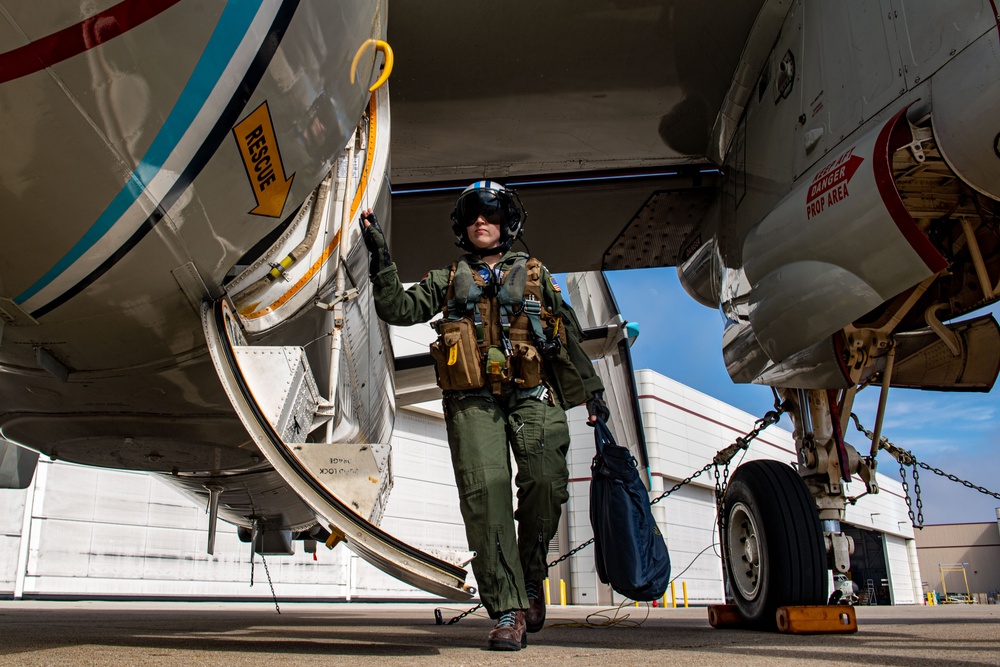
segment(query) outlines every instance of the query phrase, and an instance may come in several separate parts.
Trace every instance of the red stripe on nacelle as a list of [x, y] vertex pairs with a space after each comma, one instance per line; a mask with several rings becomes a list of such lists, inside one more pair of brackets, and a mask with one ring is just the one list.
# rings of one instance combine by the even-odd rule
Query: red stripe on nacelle
[[892, 154], [898, 149], [908, 144], [913, 140], [908, 124], [904, 115], [908, 106], [896, 113], [883, 127], [877, 138], [873, 153], [873, 167], [875, 183], [885, 206], [891, 217], [904, 237], [932, 272], [937, 273], [947, 267], [947, 261], [919, 228], [907, 209], [896, 187], [892, 172]]

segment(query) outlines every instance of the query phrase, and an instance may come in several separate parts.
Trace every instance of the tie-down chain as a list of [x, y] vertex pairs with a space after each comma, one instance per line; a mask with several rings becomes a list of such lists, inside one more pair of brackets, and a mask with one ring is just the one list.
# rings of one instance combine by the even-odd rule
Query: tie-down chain
[[[747, 450], [752, 442], [766, 429], [779, 421], [781, 416], [788, 408], [787, 404], [779, 403], [776, 396], [774, 410], [768, 412], [761, 418], [755, 421], [753, 428], [745, 435], [737, 438], [734, 442], [718, 452], [709, 463], [650, 501], [650, 505], [656, 504], [714, 467], [715, 471], [715, 494], [719, 510], [717, 514], [720, 531], [724, 526], [721, 508], [728, 482], [729, 464], [739, 452]], [[483, 606], [479, 604], [444, 622], [440, 608], [434, 610], [436, 624], [455, 624]], [[593, 543], [593, 537], [547, 564], [549, 569], [566, 560]]]
[[[1000, 499], [1000, 494], [941, 470], [918, 460], [913, 453], [890, 442], [884, 435], [879, 438], [878, 448], [886, 451], [900, 464], [900, 474], [910, 521], [915, 528], [922, 529], [924, 522], [922, 510], [923, 505], [919, 480], [918, 468], [922, 468], [984, 494]], [[852, 413], [851, 416], [858, 431], [862, 432], [870, 440], [874, 439], [874, 433], [863, 426], [856, 414]], [[915, 504], [917, 509], [916, 516], [913, 509], [914, 501], [911, 497], [906, 470], [907, 465], [911, 468], [914, 482], [914, 490]]]

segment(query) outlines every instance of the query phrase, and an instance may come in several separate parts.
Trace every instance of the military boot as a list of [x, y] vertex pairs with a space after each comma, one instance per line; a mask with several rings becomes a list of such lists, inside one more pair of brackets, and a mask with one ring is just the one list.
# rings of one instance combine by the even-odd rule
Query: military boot
[[543, 628], [546, 615], [546, 605], [542, 586], [543, 582], [535, 580], [525, 582], [525, 587], [529, 601], [529, 607], [525, 613], [526, 629], [528, 633], [537, 633]]
[[487, 650], [504, 651], [517, 651], [527, 646], [527, 637], [524, 612], [520, 610], [510, 610], [502, 614], [493, 629], [489, 634]]

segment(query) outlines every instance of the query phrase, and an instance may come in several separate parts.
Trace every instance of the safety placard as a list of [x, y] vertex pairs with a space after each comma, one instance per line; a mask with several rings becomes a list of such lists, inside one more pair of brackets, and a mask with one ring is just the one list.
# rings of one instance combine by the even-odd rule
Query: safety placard
[[807, 208], [807, 219], [810, 219], [845, 199], [849, 196], [848, 184], [863, 161], [862, 157], [854, 154], [855, 149], [851, 148], [817, 173], [814, 177], [808, 189], [806, 204]]
[[289, 194], [294, 174], [286, 178], [268, 104], [266, 100], [248, 116], [234, 127], [233, 131], [256, 202], [256, 207], [249, 214], [271, 217], [280, 217]]

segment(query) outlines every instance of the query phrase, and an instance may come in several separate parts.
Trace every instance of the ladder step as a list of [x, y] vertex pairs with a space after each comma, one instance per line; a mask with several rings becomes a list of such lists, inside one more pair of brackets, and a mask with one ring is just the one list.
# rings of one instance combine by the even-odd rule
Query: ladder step
[[827, 606], [794, 606], [780, 607], [776, 613], [777, 626], [780, 632], [790, 634], [819, 634], [852, 633], [857, 632], [858, 628], [854, 606], [838, 605]]

